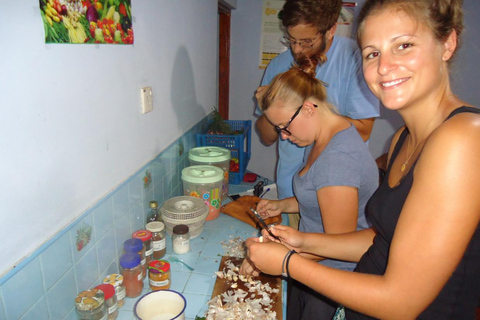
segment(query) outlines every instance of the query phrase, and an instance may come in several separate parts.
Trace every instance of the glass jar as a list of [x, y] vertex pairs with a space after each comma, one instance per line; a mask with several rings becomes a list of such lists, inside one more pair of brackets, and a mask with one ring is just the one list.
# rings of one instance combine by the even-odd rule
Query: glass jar
[[119, 312], [118, 310], [117, 299], [114, 286], [110, 284], [101, 284], [99, 285], [94, 288], [101, 290], [104, 294], [105, 304], [107, 309], [108, 319], [109, 320], [113, 320], [117, 319]]
[[132, 298], [137, 297], [141, 294], [144, 285], [143, 281], [142, 272], [141, 259], [139, 253], [127, 252], [120, 257], [120, 272], [123, 277], [123, 283], [125, 287], [126, 291], [126, 297]]
[[149, 284], [152, 291], [164, 290], [168, 290], [171, 286], [170, 273], [170, 262], [163, 260], [153, 260], [149, 265]]
[[150, 201], [149, 204], [149, 213], [148, 211], [147, 216], [146, 225], [147, 223], [156, 221], [163, 222], [161, 215], [158, 211], [158, 205], [157, 201]]
[[150, 231], [146, 230], [137, 230], [132, 234], [132, 238], [136, 238], [142, 240], [145, 246], [145, 253], [147, 266], [152, 260], [153, 249], [151, 245], [151, 241], [152, 235]]
[[152, 242], [151, 242], [153, 250], [153, 254], [152, 256], [154, 260], [157, 260], [163, 258], [166, 252], [165, 226], [163, 222], [153, 221], [155, 222], [150, 222], [146, 225], [146, 229], [152, 233]]
[[140, 239], [132, 238], [127, 240], [124, 243], [124, 253], [130, 252], [134, 252], [139, 254], [141, 259], [142, 273], [142, 279], [146, 279], [146, 273], [148, 265], [147, 262], [145, 254], [145, 248], [144, 244]]
[[172, 235], [173, 249], [173, 251], [177, 254], [184, 254], [188, 252], [190, 248], [190, 242], [189, 227], [186, 225], [177, 225], [173, 227]]
[[82, 292], [76, 297], [75, 302], [77, 315], [80, 320], [107, 320], [107, 310], [104, 303], [104, 294], [101, 290], [97, 289], [92, 289], [90, 290], [86, 290]]
[[103, 283], [113, 285], [115, 289], [117, 300], [117, 306], [118, 308], [122, 308], [124, 304], [125, 292], [125, 288], [123, 284], [123, 278], [124, 277], [119, 274], [110, 274], [103, 279]]

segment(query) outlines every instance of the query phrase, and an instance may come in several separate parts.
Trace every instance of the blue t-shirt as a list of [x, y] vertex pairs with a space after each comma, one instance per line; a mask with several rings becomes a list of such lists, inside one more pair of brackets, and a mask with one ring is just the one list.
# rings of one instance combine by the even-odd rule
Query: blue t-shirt
[[[303, 232], [316, 233], [324, 233], [323, 222], [317, 196], [317, 191], [327, 186], [348, 186], [358, 188], [358, 211], [357, 230], [361, 230], [369, 227], [365, 215], [365, 207], [368, 201], [377, 188], [378, 184], [378, 171], [376, 162], [354, 126], [350, 127], [337, 133], [330, 141], [308, 170], [303, 175], [299, 176], [300, 168], [294, 176], [293, 181], [295, 194], [298, 201], [301, 218], [298, 229]], [[333, 260], [324, 260], [319, 263], [338, 269], [353, 270], [356, 264], [348, 262]], [[305, 166], [312, 146], [306, 148], [304, 164]]]
[[[316, 77], [327, 83], [327, 100], [336, 107], [340, 114], [355, 119], [363, 119], [379, 116], [379, 102], [367, 86], [364, 80], [361, 62], [361, 56], [357, 44], [351, 39], [343, 37], [335, 36], [331, 46], [327, 52], [327, 61], [317, 68]], [[279, 199], [293, 196], [292, 178], [294, 174], [302, 163], [305, 149], [280, 138], [278, 142], [278, 151], [279, 155], [276, 178]], [[291, 51], [287, 50], [272, 60], [267, 67], [261, 85], [268, 85], [276, 75], [288, 71], [291, 67], [294, 61]], [[262, 111], [257, 107], [255, 114], [260, 115]]]

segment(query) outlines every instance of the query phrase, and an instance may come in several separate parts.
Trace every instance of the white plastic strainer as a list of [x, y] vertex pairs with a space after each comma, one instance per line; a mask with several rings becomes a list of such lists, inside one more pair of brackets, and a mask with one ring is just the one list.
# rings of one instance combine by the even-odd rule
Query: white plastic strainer
[[203, 231], [205, 220], [209, 212], [209, 208], [202, 199], [191, 196], [177, 196], [169, 199], [165, 201], [161, 209], [162, 218], [165, 224], [167, 233], [171, 236], [174, 225], [184, 224], [189, 227], [190, 238], [194, 238], [200, 235]]

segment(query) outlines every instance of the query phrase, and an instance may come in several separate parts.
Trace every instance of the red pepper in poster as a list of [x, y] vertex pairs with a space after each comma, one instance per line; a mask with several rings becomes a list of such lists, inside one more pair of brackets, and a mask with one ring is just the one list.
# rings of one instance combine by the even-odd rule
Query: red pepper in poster
[[123, 3], [120, 3], [119, 8], [119, 13], [123, 15], [123, 16], [127, 16], [126, 8], [125, 7]]

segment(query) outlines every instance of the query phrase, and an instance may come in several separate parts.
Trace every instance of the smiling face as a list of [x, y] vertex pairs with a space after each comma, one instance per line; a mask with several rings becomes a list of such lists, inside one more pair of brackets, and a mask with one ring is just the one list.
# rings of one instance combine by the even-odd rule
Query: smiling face
[[360, 37], [363, 61], [363, 69], [366, 82], [372, 91], [382, 102], [389, 109], [397, 110], [437, 95], [448, 83], [448, 67], [446, 61], [452, 56], [445, 49], [445, 44], [441, 44], [436, 41], [432, 32], [428, 27], [415, 21], [402, 11], [386, 9], [366, 18], [362, 26]]

